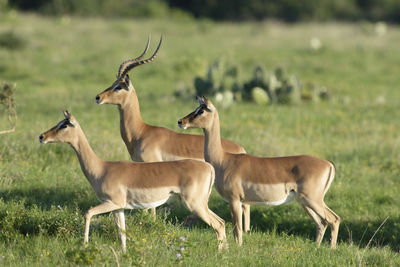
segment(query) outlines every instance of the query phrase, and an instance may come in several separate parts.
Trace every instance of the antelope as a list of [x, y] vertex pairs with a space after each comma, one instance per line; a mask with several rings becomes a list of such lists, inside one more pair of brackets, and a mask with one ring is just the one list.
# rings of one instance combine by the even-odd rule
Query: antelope
[[176, 161], [158, 162], [150, 163], [117, 161], [113, 162], [104, 161], [97, 157], [91, 148], [78, 122], [68, 111], [63, 111], [65, 119], [39, 136], [39, 141], [44, 144], [62, 142], [70, 144], [75, 151], [79, 160], [82, 171], [91, 185], [97, 197], [101, 204], [88, 210], [85, 215], [85, 222], [84, 243], [88, 243], [90, 222], [92, 216], [109, 212], [113, 212], [118, 229], [119, 237], [123, 252], [126, 252], [126, 239], [124, 209], [151, 208], [159, 206], [166, 202], [171, 194], [179, 194], [186, 207], [214, 229], [219, 242], [218, 247], [220, 249], [226, 246], [225, 222], [208, 208], [208, 202], [215, 176], [213, 167], [208, 163], [190, 159]]
[[[149, 125], [143, 121], [141, 116], [137, 94], [128, 75], [129, 71], [136, 67], [152, 62], [155, 58], [162, 42], [162, 36], [158, 45], [153, 55], [149, 59], [142, 60], [149, 48], [150, 39], [149, 37], [144, 52], [137, 58], [125, 61], [120, 65], [116, 79], [112, 85], [96, 96], [96, 104], [113, 104], [118, 106], [120, 117], [120, 133], [123, 140], [133, 161], [144, 162], [154, 162], [176, 160], [188, 158], [201, 160], [204, 161], [204, 137], [200, 135], [178, 133], [167, 128]], [[229, 140], [222, 139], [222, 145], [225, 150], [231, 153], [246, 153], [245, 149], [241, 146]], [[243, 207], [244, 213], [244, 229], [246, 233], [250, 228], [250, 207], [245, 203]], [[152, 211], [155, 216], [155, 210]]]
[[218, 193], [229, 203], [234, 231], [235, 240], [240, 246], [242, 242], [242, 227], [241, 216], [243, 203], [275, 206], [288, 203], [295, 200], [302, 206], [315, 223], [317, 227], [315, 242], [320, 245], [328, 224], [331, 228], [331, 247], [335, 249], [340, 221], [340, 217], [333, 212], [324, 202], [324, 197], [334, 178], [335, 168], [331, 162], [311, 156], [306, 155], [282, 157], [263, 158], [245, 154], [233, 154], [228, 152], [222, 147], [220, 139], [220, 127], [218, 111], [206, 97], [197, 97], [200, 106], [193, 112], [178, 121], [178, 126], [183, 129], [192, 128], [202, 128], [205, 136], [204, 160], [213, 165], [216, 173], [215, 186]]

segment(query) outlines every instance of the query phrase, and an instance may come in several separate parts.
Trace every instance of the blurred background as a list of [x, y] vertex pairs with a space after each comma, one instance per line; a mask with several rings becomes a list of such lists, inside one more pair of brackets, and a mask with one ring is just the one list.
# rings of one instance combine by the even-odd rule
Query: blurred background
[[68, 1], [62, 0], [0, 0], [1, 8], [12, 8], [24, 11], [33, 11], [48, 15], [63, 15], [67, 14], [114, 17], [151, 17], [186, 16], [197, 18], [206, 18], [219, 21], [237, 21], [275, 19], [290, 22], [294, 22], [314, 20], [319, 21], [339, 20], [344, 21], [355, 21], [364, 20], [375, 21], [400, 22], [400, 2], [396, 0], [325, 0], [318, 1], [310, 0], [297, 1], [293, 0], [208, 0], [149, 0], [145, 1], [137, 0], [118, 0], [114, 1], [96, 0], [72, 0]]

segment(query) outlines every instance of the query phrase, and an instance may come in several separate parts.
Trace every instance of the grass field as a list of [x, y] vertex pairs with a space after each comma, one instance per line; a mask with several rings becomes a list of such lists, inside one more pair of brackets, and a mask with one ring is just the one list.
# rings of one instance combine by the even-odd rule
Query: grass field
[[[364, 24], [317, 23], [288, 25], [274, 22], [231, 24], [217, 24], [207, 21], [110, 20], [75, 18], [45, 18], [27, 14], [8, 13], [0, 15], [0, 34], [11, 31], [21, 38], [24, 44], [19, 50], [0, 47], [0, 81], [17, 82], [16, 100], [19, 119], [16, 132], [0, 136], [0, 265], [72, 265], [77, 264], [112, 265], [169, 266], [179, 264], [189, 266], [325, 266], [362, 265], [391, 266], [400, 265], [400, 89], [400, 27], [390, 26], [386, 35], [376, 35], [372, 25]], [[249, 79], [255, 64], [262, 64], [271, 71], [279, 65], [302, 80], [328, 86], [333, 98], [327, 102], [264, 106], [242, 103], [220, 110], [222, 136], [242, 144], [250, 154], [262, 156], [310, 154], [333, 161], [337, 168], [337, 175], [324, 200], [342, 219], [337, 250], [328, 249], [329, 229], [320, 249], [313, 244], [315, 225], [298, 204], [276, 207], [251, 207], [251, 233], [244, 236], [244, 245], [240, 248], [234, 244], [228, 205], [214, 192], [210, 200], [210, 208], [226, 220], [229, 250], [217, 253], [214, 231], [201, 222], [189, 229], [181, 224], [188, 212], [176, 201], [172, 203], [175, 209], [166, 213], [161, 210], [155, 223], [145, 212], [135, 212], [127, 216], [127, 254], [122, 254], [112, 216], [98, 216], [93, 219], [89, 246], [83, 247], [83, 214], [90, 207], [97, 205], [98, 201], [82, 173], [74, 151], [66, 144], [39, 145], [38, 136], [62, 119], [61, 110], [67, 108], [80, 122], [93, 149], [103, 160], [130, 160], [120, 135], [118, 110], [115, 106], [97, 106], [94, 97], [113, 82], [119, 65], [124, 60], [137, 56], [144, 47], [148, 34], [153, 37], [152, 50], [162, 33], [164, 40], [159, 55], [153, 63], [134, 70], [130, 75], [139, 97], [143, 119], [149, 123], [164, 126], [179, 131], [175, 121], [192, 111], [197, 104], [194, 99], [175, 99], [172, 94], [180, 84], [192, 85], [194, 76], [204, 74], [207, 63], [222, 58], [240, 65], [240, 79]], [[318, 37], [324, 46], [316, 52], [309, 47], [311, 37]], [[0, 130], [7, 128], [2, 114]]]

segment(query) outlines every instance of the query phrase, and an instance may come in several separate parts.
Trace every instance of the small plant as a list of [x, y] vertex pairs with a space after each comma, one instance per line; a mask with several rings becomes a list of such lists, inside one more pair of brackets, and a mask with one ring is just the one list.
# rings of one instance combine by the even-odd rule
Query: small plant
[[18, 35], [13, 31], [9, 31], [1, 33], [0, 34], [0, 48], [5, 48], [11, 50], [17, 50], [23, 48], [25, 45], [25, 41], [22, 37]]
[[92, 265], [96, 262], [100, 262], [102, 258], [102, 252], [100, 248], [102, 246], [93, 242], [90, 244], [84, 245], [78, 244], [72, 249], [68, 250], [66, 253], [66, 258], [70, 261], [68, 262], [73, 263], [79, 265]]
[[11, 124], [11, 129], [5, 130], [0, 131], [0, 134], [10, 133], [15, 131], [15, 129], [17, 121], [17, 115], [15, 102], [14, 95], [16, 84], [4, 83], [0, 85], [0, 104], [4, 106], [5, 112], [3, 113], [8, 115], [7, 116], [10, 126]]

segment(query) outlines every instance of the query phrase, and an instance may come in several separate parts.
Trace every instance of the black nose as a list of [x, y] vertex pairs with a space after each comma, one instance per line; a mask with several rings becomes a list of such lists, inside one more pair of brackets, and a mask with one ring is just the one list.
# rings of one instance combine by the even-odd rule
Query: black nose
[[41, 143], [43, 139], [43, 135], [40, 135], [39, 138], [39, 142]]
[[98, 103], [100, 99], [100, 96], [98, 94], [95, 99], [96, 99], [96, 103]]
[[178, 126], [179, 126], [183, 123], [182, 122], [181, 120], [178, 120], [177, 124], [178, 122]]

